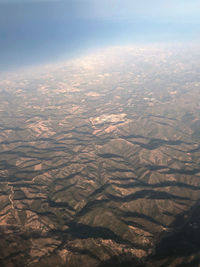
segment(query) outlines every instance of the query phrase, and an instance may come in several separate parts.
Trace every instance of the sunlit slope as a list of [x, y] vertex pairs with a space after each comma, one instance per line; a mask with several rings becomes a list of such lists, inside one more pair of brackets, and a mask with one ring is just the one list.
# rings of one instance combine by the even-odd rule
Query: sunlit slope
[[200, 220], [198, 216], [200, 189], [200, 113], [199, 109], [200, 97], [199, 62], [198, 51], [182, 47], [153, 47], [113, 48], [93, 56], [75, 60], [68, 63], [16, 77], [12, 75], [5, 77], [1, 80], [0, 118], [0, 232], [2, 241], [0, 245], [0, 262], [2, 266], [63, 266], [75, 267], [80, 265], [87, 266], [160, 266], [164, 264], [178, 266], [182, 263], [193, 264], [198, 258], [197, 249], [199, 242], [197, 237], [200, 233]]

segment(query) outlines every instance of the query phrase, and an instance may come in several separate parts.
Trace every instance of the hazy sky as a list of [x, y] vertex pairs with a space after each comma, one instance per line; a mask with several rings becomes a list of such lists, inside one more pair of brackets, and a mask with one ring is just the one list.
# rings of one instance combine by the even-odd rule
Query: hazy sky
[[34, 64], [59, 60], [85, 52], [96, 47], [135, 43], [187, 41], [199, 40], [200, 32], [200, 0], [170, 0], [166, 1], [154, 0], [82, 0], [0, 0], [0, 69], [2, 70], [30, 64]]

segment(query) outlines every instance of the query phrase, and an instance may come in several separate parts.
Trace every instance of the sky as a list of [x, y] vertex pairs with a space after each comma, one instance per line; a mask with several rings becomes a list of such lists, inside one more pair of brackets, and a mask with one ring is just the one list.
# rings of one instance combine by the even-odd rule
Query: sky
[[156, 0], [83, 0], [0, 0], [0, 71], [12, 70], [20, 67], [45, 63], [51, 63], [79, 55], [98, 48], [115, 45], [134, 44], [160, 42], [198, 42], [200, 34], [200, 0], [170, 0], [166, 1]]

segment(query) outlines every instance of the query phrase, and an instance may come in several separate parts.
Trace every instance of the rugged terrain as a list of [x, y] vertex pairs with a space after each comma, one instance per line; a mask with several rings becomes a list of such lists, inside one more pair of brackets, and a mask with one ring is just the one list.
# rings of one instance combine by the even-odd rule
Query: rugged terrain
[[200, 215], [200, 108], [199, 49], [191, 47], [160, 47], [128, 47], [107, 49], [101, 53], [63, 63], [34, 70], [2, 76], [0, 82], [0, 251], [0, 265], [9, 267], [20, 266], [62, 266], [72, 267], [81, 266], [89, 267], [120, 266], [199, 266], [200, 258]]

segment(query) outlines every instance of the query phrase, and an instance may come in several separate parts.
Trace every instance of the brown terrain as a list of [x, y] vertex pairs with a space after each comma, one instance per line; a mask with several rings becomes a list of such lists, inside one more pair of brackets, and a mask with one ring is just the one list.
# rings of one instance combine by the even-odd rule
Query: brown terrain
[[108, 49], [100, 53], [42, 69], [4, 75], [0, 81], [0, 262], [0, 266], [12, 267], [19, 266], [42, 267], [49, 266], [67, 267], [142, 266], [200, 266], [200, 107], [199, 50], [188, 47], [158, 47], [128, 47]]

